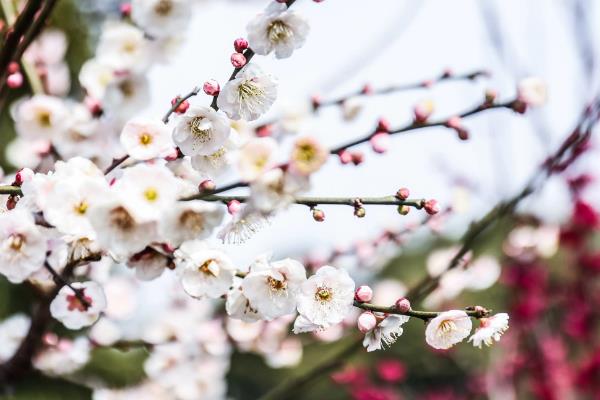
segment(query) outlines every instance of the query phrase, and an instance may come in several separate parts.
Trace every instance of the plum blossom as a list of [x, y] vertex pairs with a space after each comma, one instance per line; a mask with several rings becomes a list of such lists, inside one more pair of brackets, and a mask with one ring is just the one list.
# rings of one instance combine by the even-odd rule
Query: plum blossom
[[391, 346], [403, 332], [402, 325], [410, 320], [408, 316], [400, 315], [389, 315], [373, 329], [366, 333], [363, 341], [363, 345], [367, 350], [369, 352], [382, 349], [386, 346]]
[[262, 317], [255, 308], [251, 305], [249, 300], [243, 293], [241, 285], [241, 279], [237, 278], [234, 287], [228, 292], [225, 305], [227, 314], [232, 318], [249, 323], [258, 321], [262, 319]]
[[[98, 283], [91, 281], [86, 282], [75, 282], [67, 286], [63, 286], [50, 304], [50, 309], [51, 315], [69, 329], [76, 330], [91, 325], [98, 320], [99, 316], [106, 309], [106, 298], [102, 288]], [[85, 301], [83, 301], [75, 294], [73, 289], [77, 290]]]
[[304, 267], [300, 262], [290, 259], [286, 259], [265, 265], [255, 264], [248, 274], [244, 279], [242, 283], [242, 290], [244, 295], [249, 301], [252, 306], [264, 319], [269, 320], [294, 312], [297, 303], [296, 299], [302, 285], [306, 279], [306, 272]]
[[0, 346], [0, 362], [4, 363], [10, 359], [18, 349], [28, 332], [31, 322], [30, 318], [24, 314], [18, 313], [20, 314], [15, 314], [7, 318], [0, 322], [0, 342], [3, 346]]
[[305, 326], [307, 321], [315, 326], [326, 328], [334, 324], [340, 323], [348, 314], [352, 308], [354, 297], [355, 284], [346, 271], [330, 266], [323, 266], [317, 272], [302, 284], [300, 292], [298, 296], [298, 303], [297, 308], [301, 318], [297, 324]]
[[191, 15], [191, 3], [187, 0], [133, 0], [131, 17], [134, 22], [152, 37], [159, 38], [176, 34], [184, 30], [190, 19]]
[[150, 99], [149, 79], [144, 75], [140, 74], [130, 74], [128, 75], [121, 75], [117, 78], [112, 80], [106, 87], [104, 94], [101, 100], [102, 107], [106, 114], [110, 115], [119, 120], [126, 120], [138, 113], [142, 109], [149, 105]]
[[128, 155], [135, 160], [148, 160], [159, 157], [165, 156], [174, 149], [169, 129], [160, 121], [142, 118], [135, 118], [126, 123], [121, 133], [120, 140]]
[[224, 216], [224, 208], [216, 204], [197, 200], [195, 201], [183, 201], [175, 203], [171, 208], [167, 210], [159, 225], [159, 229], [162, 237], [174, 246], [178, 246], [185, 241], [195, 239], [204, 239], [211, 235], [215, 228], [221, 224]]
[[180, 279], [182, 285], [186, 293], [191, 296], [197, 298], [218, 298], [227, 293], [229, 289], [232, 285], [235, 274], [235, 269], [232, 262], [226, 254], [218, 249], [212, 248], [202, 241], [197, 240], [193, 241], [184, 242], [181, 246], [175, 253], [175, 263], [179, 271]]
[[269, 223], [267, 216], [261, 212], [256, 210], [249, 206], [244, 206], [242, 210], [235, 215], [231, 221], [220, 230], [217, 236], [225, 243], [230, 244], [240, 244], [245, 242], [251, 238]]
[[517, 91], [518, 99], [527, 105], [532, 106], [539, 106], [543, 105], [546, 101], [547, 97], [547, 90], [545, 82], [541, 78], [537, 77], [528, 77], [521, 80], [518, 85]]
[[290, 166], [291, 170], [301, 175], [309, 175], [319, 170], [326, 161], [329, 155], [329, 151], [314, 138], [309, 137], [298, 138], [294, 144], [290, 161]]
[[224, 145], [210, 155], [201, 155], [199, 154], [191, 157], [191, 167], [200, 175], [204, 177], [213, 179], [225, 174], [229, 171], [229, 167], [234, 164], [237, 154], [237, 150], [239, 146], [239, 138], [237, 133], [232, 130]]
[[257, 178], [268, 169], [273, 167], [275, 163], [275, 158], [278, 147], [277, 143], [273, 138], [267, 137], [255, 138], [251, 139], [240, 148], [238, 160], [238, 168], [240, 175], [244, 181], [251, 182]]
[[295, 12], [287, 9], [287, 5], [277, 2], [272, 2], [263, 13], [258, 14], [247, 26], [249, 44], [256, 54], [266, 55], [274, 51], [276, 57], [280, 59], [290, 57], [295, 50], [303, 46], [310, 29], [309, 25], [305, 19]]
[[170, 259], [160, 252], [151, 247], [147, 247], [142, 251], [135, 254], [127, 261], [127, 266], [135, 269], [135, 274], [137, 278], [143, 281], [148, 281], [159, 277], [169, 265]]
[[220, 150], [225, 144], [230, 134], [231, 129], [228, 119], [222, 112], [218, 112], [209, 107], [205, 107], [195, 106], [188, 109], [184, 115], [180, 116], [173, 132], [173, 139], [175, 143], [185, 155], [193, 156], [200, 155], [209, 156]]
[[443, 312], [429, 322], [425, 330], [426, 341], [430, 346], [436, 349], [447, 349], [460, 342], [466, 338], [470, 334], [472, 327], [472, 322], [466, 312], [459, 310], [452, 310]]
[[505, 313], [500, 313], [488, 318], [480, 318], [480, 327], [478, 327], [473, 335], [469, 338], [469, 342], [473, 342], [473, 346], [481, 348], [482, 344], [489, 346], [495, 341], [499, 341], [503, 333], [508, 329], [509, 325], [508, 326], [509, 315]]
[[251, 196], [249, 204], [255, 209], [265, 213], [270, 213], [276, 210], [282, 209], [293, 203], [296, 195], [308, 189], [309, 183], [307, 178], [287, 171], [285, 172], [279, 168], [267, 171], [250, 185], [251, 189]]
[[21, 283], [38, 270], [43, 267], [44, 262], [48, 248], [47, 239], [41, 231], [36, 225], [32, 214], [24, 209], [18, 208], [13, 210], [0, 214], [0, 273], [6, 277], [11, 283]]
[[148, 43], [144, 36], [144, 32], [129, 23], [111, 21], [103, 26], [96, 52], [98, 61], [116, 71], [139, 73], [147, 69], [151, 60], [151, 56]]
[[90, 360], [91, 346], [89, 340], [84, 337], [79, 337], [74, 340], [65, 338], [61, 338], [57, 343], [47, 347], [37, 354], [33, 360], [34, 367], [48, 375], [53, 376], [60, 376], [70, 374], [82, 368]]
[[218, 107], [226, 113], [232, 120], [239, 120], [254, 121], [269, 110], [273, 104], [277, 96], [277, 90], [278, 84], [276, 79], [272, 76], [264, 72], [261, 68], [254, 64], [248, 64], [237, 74], [236, 78], [230, 81], [223, 87], [217, 100]]
[[64, 101], [57, 97], [39, 94], [16, 104], [13, 113], [13, 117], [18, 134], [24, 138], [32, 140], [37, 139], [51, 140], [65, 129], [68, 113], [68, 109]]

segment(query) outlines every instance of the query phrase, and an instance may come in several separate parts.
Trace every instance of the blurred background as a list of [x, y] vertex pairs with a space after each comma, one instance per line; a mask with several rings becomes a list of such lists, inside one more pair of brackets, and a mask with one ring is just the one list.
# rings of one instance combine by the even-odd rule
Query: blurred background
[[[295, 135], [310, 134], [330, 146], [363, 136], [383, 117], [394, 127], [411, 123], [416, 103], [433, 101], [433, 119], [445, 119], [480, 105], [488, 88], [497, 92], [500, 101], [515, 99], [517, 83], [530, 75], [542, 78], [547, 85], [548, 103], [521, 115], [507, 109], [489, 111], [464, 120], [471, 139], [463, 142], [443, 126], [394, 137], [386, 154], [376, 154], [364, 145], [365, 162], [358, 166], [342, 166], [334, 156], [314, 178], [310, 194], [318, 196], [384, 196], [408, 186], [413, 197], [437, 198], [444, 211], [441, 217], [424, 225], [421, 212], [401, 217], [393, 207], [368, 207], [366, 219], [354, 218], [350, 209], [324, 206], [326, 222], [314, 222], [307, 207], [295, 206], [279, 214], [270, 225], [244, 244], [226, 246], [238, 264], [247, 265], [259, 255], [272, 252], [275, 258], [294, 257], [316, 266], [327, 260], [351, 270], [357, 282], [371, 283], [384, 302], [392, 302], [440, 264], [444, 265], [456, 252], [455, 246], [470, 223], [522, 189], [532, 174], [575, 128], [586, 106], [599, 91], [600, 3], [583, 0], [478, 1], [326, 0], [321, 3], [299, 0], [294, 7], [310, 21], [311, 33], [304, 47], [285, 60], [259, 56], [255, 61], [279, 78], [280, 86], [277, 104], [256, 125], [284, 116], [294, 121], [296, 134], [283, 135], [283, 146], [291, 145]], [[484, 260], [480, 275], [458, 278], [456, 293], [440, 290], [427, 298], [424, 305], [439, 310], [478, 304], [511, 314], [511, 329], [497, 346], [480, 350], [464, 344], [449, 352], [435, 352], [424, 344], [422, 323], [414, 321], [406, 325], [405, 333], [391, 349], [374, 353], [344, 351], [355, 334], [339, 332], [301, 338], [304, 348], [279, 352], [280, 361], [265, 362], [265, 351], [249, 351], [235, 339], [226, 379], [228, 397], [236, 399], [254, 399], [288, 379], [332, 359], [327, 368], [300, 387], [279, 397], [376, 400], [393, 399], [541, 398], [546, 399], [600, 398], [600, 350], [598, 341], [600, 252], [595, 209], [600, 206], [600, 186], [592, 182], [600, 167], [596, 135], [588, 151], [568, 171], [550, 178], [540, 190], [520, 203], [516, 213], [498, 223], [480, 239], [471, 256], [473, 265]], [[229, 57], [232, 40], [245, 35], [245, 24], [268, 3], [263, 0], [195, 0], [197, 9], [178, 49], [148, 72], [151, 102], [139, 115], [162, 116], [172, 98], [211, 78], [224, 82], [231, 70]], [[72, 377], [50, 378], [36, 375], [14, 387], [3, 399], [65, 399], [90, 398], [90, 388], [124, 388], [145, 382], [146, 347], [127, 349], [95, 348], [91, 362]], [[82, 97], [77, 75], [84, 61], [92, 57], [100, 27], [106, 18], [118, 18], [121, 1], [97, 0], [59, 1], [49, 24], [65, 32], [69, 43], [66, 58], [71, 74], [70, 94]], [[134, 311], [119, 321], [125, 338], [138, 336], [145, 320], [165, 309], [173, 277], [166, 274], [156, 281], [136, 284]], [[490, 74], [473, 80], [444, 82], [434, 86], [373, 97], [362, 97], [346, 107], [327, 107], [313, 114], [309, 99], [317, 94], [325, 100], [355, 92], [368, 83], [376, 88], [434, 80], [446, 71], [462, 74], [483, 70]], [[27, 310], [28, 289], [1, 283], [0, 317]], [[2, 167], [8, 173], [14, 169], [3, 150], [15, 134], [8, 106], [1, 114]], [[352, 119], [343, 116], [350, 106], [360, 111]], [[22, 97], [26, 91], [11, 93], [11, 101]], [[191, 103], [208, 103], [201, 95]]]

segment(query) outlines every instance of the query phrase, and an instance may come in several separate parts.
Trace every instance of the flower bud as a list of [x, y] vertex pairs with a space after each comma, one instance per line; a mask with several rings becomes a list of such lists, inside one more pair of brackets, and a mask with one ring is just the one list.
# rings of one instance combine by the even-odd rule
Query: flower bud
[[354, 215], [359, 218], [362, 218], [366, 216], [366, 211], [364, 207], [356, 207], [354, 211]]
[[323, 222], [325, 219], [325, 213], [321, 210], [316, 208], [312, 210], [312, 215], [314, 220], [318, 222]]
[[402, 201], [406, 200], [410, 195], [410, 192], [408, 188], [400, 188], [397, 192], [395, 197]]
[[234, 215], [238, 213], [240, 211], [242, 207], [241, 203], [237, 200], [232, 200], [227, 203], [227, 208], [230, 215]]
[[246, 57], [243, 54], [239, 53], [233, 53], [230, 58], [232, 65], [236, 68], [241, 68], [246, 65], [247, 61]]
[[380, 154], [384, 153], [388, 150], [390, 142], [390, 137], [389, 133], [383, 132], [379, 132], [371, 137], [370, 142], [372, 148], [375, 152]]
[[399, 312], [404, 313], [410, 311], [411, 307], [410, 301], [406, 298], [405, 297], [398, 299], [395, 304], [395, 307]]
[[377, 321], [375, 316], [372, 312], [368, 311], [366, 311], [361, 314], [358, 319], [357, 326], [358, 324], [358, 329], [363, 333], [365, 333], [373, 329], [377, 325]]
[[362, 89], [361, 92], [361, 93], [365, 95], [369, 95], [373, 93], [373, 87], [369, 84], [365, 84]]
[[[175, 112], [179, 114], [183, 114], [186, 112], [190, 105], [188, 101], [184, 100], [175, 108], [174, 112]], [[177, 97], [172, 99], [171, 101], [171, 105], [174, 106], [179, 102], [181, 98], [178, 95]]]
[[34, 175], [34, 171], [29, 168], [22, 168], [16, 173], [15, 178], [14, 184], [17, 186], [21, 186], [24, 182], [32, 179]]
[[447, 127], [457, 130], [462, 128], [462, 120], [460, 117], [456, 116], [449, 118], [446, 124]]
[[352, 161], [354, 165], [360, 165], [364, 160], [364, 154], [361, 152], [357, 152], [359, 151], [351, 153]]
[[488, 105], [492, 105], [495, 101], [498, 95], [498, 94], [495, 90], [491, 89], [487, 89], [485, 92], [485, 103]]
[[214, 79], [210, 79], [203, 84], [203, 89], [206, 94], [212, 96], [217, 96], [220, 92], [220, 87], [219, 83], [215, 80]]
[[378, 132], [390, 132], [391, 128], [391, 126], [388, 120], [382, 117], [378, 120], [378, 124], [376, 130]]
[[424, 202], [423, 206], [426, 212], [431, 215], [435, 215], [435, 214], [439, 213], [440, 209], [438, 202], [434, 199], [431, 199]]
[[11, 74], [7, 77], [7, 86], [12, 89], [15, 89], [21, 87], [23, 83], [23, 76], [20, 72], [16, 72]]
[[97, 117], [101, 116], [103, 112], [102, 106], [100, 101], [92, 97], [88, 96], [87, 95], [84, 99], [84, 103], [92, 115], [92, 116]]
[[322, 100], [320, 95], [313, 95], [311, 98], [311, 104], [314, 111], [318, 110], [321, 105]]
[[338, 153], [338, 157], [339, 157], [341, 163], [345, 165], [353, 161], [352, 156], [352, 155], [349, 151], [345, 150], [343, 150]]
[[130, 16], [131, 15], [132, 7], [131, 3], [122, 3], [120, 6], [120, 8], [121, 16], [125, 18]]
[[273, 136], [274, 131], [273, 126], [272, 124], [266, 124], [261, 126], [257, 127], [255, 132], [257, 137], [269, 137]]
[[199, 184], [199, 191], [202, 192], [211, 192], [215, 190], [216, 189], [216, 185], [213, 180], [208, 179], [203, 181]]
[[247, 40], [244, 38], [239, 38], [234, 41], [234, 47], [236, 52], [241, 53], [248, 48], [249, 44]]
[[368, 286], [364, 285], [358, 287], [355, 292], [355, 299], [360, 302], [367, 302], [371, 301], [373, 296], [373, 292], [371, 288]]
[[15, 73], [20, 71], [20, 66], [18, 62], [13, 61], [11, 62], [10, 62], [7, 68], [8, 73], [11, 74]]
[[18, 200], [18, 196], [16, 196], [10, 195], [7, 200], [6, 205], [7, 210], [11, 210], [15, 208], [17, 204]]
[[399, 214], [404, 216], [405, 215], [409, 214], [410, 210], [410, 207], [406, 205], [400, 205], [397, 210]]

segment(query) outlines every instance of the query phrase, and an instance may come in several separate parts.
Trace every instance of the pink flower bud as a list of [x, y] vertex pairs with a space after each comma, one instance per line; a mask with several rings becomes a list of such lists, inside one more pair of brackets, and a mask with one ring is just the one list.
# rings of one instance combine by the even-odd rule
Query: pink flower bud
[[[179, 114], [184, 114], [188, 109], [190, 105], [188, 101], [186, 100], [185, 100], [178, 105], [174, 111]], [[181, 99], [178, 95], [178, 97], [172, 99], [171, 101], [171, 105], [174, 106]]]
[[11, 62], [10, 62], [7, 68], [8, 73], [11, 74], [15, 73], [20, 71], [20, 67], [18, 63], [18, 62], [13, 61]]
[[391, 126], [388, 120], [382, 117], [378, 120], [378, 124], [376, 130], [378, 132], [390, 132], [391, 128]]
[[361, 93], [365, 95], [369, 95], [373, 93], [373, 87], [369, 84], [365, 84], [362, 89], [361, 92]]
[[122, 17], [129, 17], [131, 13], [132, 9], [132, 5], [129, 3], [122, 3], [120, 6], [120, 10]]
[[274, 132], [273, 125], [269, 124], [265, 124], [267, 125], [263, 125], [256, 128], [256, 135], [259, 137], [268, 137], [272, 136]]
[[460, 117], [456, 116], [454, 116], [449, 119], [446, 124], [447, 127], [452, 128], [457, 130], [461, 128], [462, 126], [462, 120]]
[[463, 128], [461, 128], [456, 130], [457, 135], [459, 139], [464, 141], [469, 139], [469, 134], [467, 130]]
[[203, 181], [199, 184], [199, 191], [202, 192], [211, 192], [215, 190], [216, 189], [216, 185], [213, 180], [208, 179]]
[[234, 48], [236, 52], [241, 53], [248, 48], [249, 44], [247, 40], [243, 38], [239, 38], [234, 41]]
[[20, 72], [16, 72], [11, 74], [7, 77], [7, 86], [12, 89], [15, 89], [21, 87], [23, 83], [23, 76]]
[[485, 100], [486, 104], [493, 104], [495, 101], [498, 95], [498, 94], [495, 90], [491, 89], [487, 89], [485, 92]]
[[84, 103], [85, 105], [93, 116], [96, 117], [100, 116], [103, 112], [101, 102], [96, 99], [92, 97], [88, 96], [87, 95], [84, 99]]
[[389, 149], [390, 143], [390, 137], [389, 133], [383, 132], [379, 132], [372, 136], [370, 140], [370, 143], [373, 150], [374, 151], [379, 154], [384, 153]]
[[357, 326], [358, 324], [358, 329], [363, 333], [365, 333], [373, 329], [377, 325], [377, 321], [375, 316], [372, 312], [368, 311], [364, 312], [359, 316]]
[[405, 297], [398, 299], [395, 304], [396, 309], [400, 312], [403, 313], [410, 311], [411, 307], [410, 301], [406, 298]]
[[450, 68], [446, 68], [443, 73], [443, 77], [446, 78], [451, 77], [454, 73], [454, 71]]
[[410, 196], [410, 192], [408, 188], [401, 188], [397, 191], [396, 196], [399, 200], [405, 200]]
[[361, 152], [357, 152], [359, 151], [351, 153], [353, 165], [360, 165], [364, 160], [364, 154]]
[[50, 346], [55, 346], [59, 343], [59, 338], [55, 333], [51, 332], [48, 332], [43, 335], [42, 340], [45, 345]]
[[242, 207], [241, 203], [237, 200], [232, 200], [227, 203], [227, 208], [230, 215], [234, 215], [238, 213], [240, 211]]
[[439, 213], [440, 209], [438, 202], [434, 199], [426, 200], [423, 206], [426, 212], [431, 215], [435, 215], [435, 214]]
[[236, 68], [241, 68], [246, 65], [247, 61], [245, 56], [243, 54], [239, 53], [233, 53], [230, 58], [232, 65]]
[[174, 161], [178, 159], [180, 154], [178, 148], [173, 148], [164, 158], [165, 160], [170, 161]]
[[338, 155], [340, 162], [344, 165], [349, 163], [352, 162], [352, 155], [349, 151], [345, 150], [343, 150], [338, 153]]
[[373, 292], [371, 288], [368, 286], [364, 285], [358, 287], [355, 292], [355, 299], [358, 301], [363, 302], [367, 302], [371, 301], [373, 296]]
[[311, 97], [311, 105], [312, 103], [313, 110], [317, 110], [321, 105], [322, 100], [320, 95], [314, 95], [312, 96]]
[[15, 208], [17, 204], [18, 200], [18, 197], [16, 196], [9, 196], [7, 200], [6, 205], [7, 210], [11, 210]]
[[15, 180], [14, 184], [18, 186], [21, 186], [24, 182], [32, 179], [34, 175], [34, 171], [29, 168], [22, 168], [17, 172], [15, 176]]
[[210, 79], [203, 84], [203, 89], [206, 94], [212, 96], [217, 96], [220, 92], [220, 87], [219, 83], [215, 80], [214, 79]]
[[325, 219], [325, 213], [321, 210], [316, 208], [312, 210], [312, 215], [314, 220], [318, 222], [323, 222]]

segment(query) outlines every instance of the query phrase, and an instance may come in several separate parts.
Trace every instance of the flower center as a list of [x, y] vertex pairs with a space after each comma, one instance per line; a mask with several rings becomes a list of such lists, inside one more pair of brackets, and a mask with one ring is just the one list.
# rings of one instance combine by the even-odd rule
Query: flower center
[[8, 243], [11, 249], [15, 251], [20, 251], [25, 242], [25, 238], [23, 235], [19, 234], [13, 234], [8, 237]]
[[248, 101], [248, 100], [256, 98], [260, 98], [264, 97], [265, 93], [264, 89], [252, 80], [247, 80], [238, 86], [238, 93], [240, 102]]
[[307, 163], [311, 162], [315, 157], [316, 156], [316, 152], [315, 147], [309, 144], [302, 144], [297, 147], [296, 155], [296, 159], [299, 161]]
[[131, 97], [134, 95], [135, 91], [135, 87], [132, 81], [130, 80], [124, 80], [119, 84], [119, 88], [122, 93], [125, 97]]
[[40, 111], [37, 115], [38, 122], [42, 127], [46, 127], [46, 128], [51, 126], [51, 113], [45, 110], [44, 111]]
[[206, 275], [214, 276], [216, 277], [217, 276], [214, 271], [214, 269], [215, 268], [211, 269], [211, 264], [217, 262], [213, 259], [209, 259], [197, 268], [199, 271]]
[[331, 288], [325, 287], [319, 287], [316, 292], [315, 295], [316, 300], [322, 302], [327, 302], [331, 300], [333, 295]]
[[161, 0], [155, 5], [154, 10], [158, 15], [163, 16], [167, 16], [171, 11], [173, 7], [173, 4], [171, 0]]
[[111, 211], [110, 215], [111, 223], [118, 227], [120, 230], [125, 231], [131, 230], [135, 226], [135, 222], [129, 213], [123, 207], [119, 207]]
[[152, 136], [149, 134], [145, 132], [140, 135], [139, 140], [140, 144], [145, 145], [145, 146], [150, 144], [151, 142], [152, 144]]
[[126, 41], [125, 43], [124, 41], [122, 48], [124, 52], [132, 54], [136, 49], [137, 47], [137, 44], [133, 41]]
[[92, 303], [92, 298], [84, 295], [84, 289], [80, 289], [80, 293], [83, 298], [84, 302], [83, 302], [74, 294], [67, 296], [68, 310], [72, 311], [76, 310], [80, 312], [84, 312], [88, 310]]
[[190, 128], [192, 133], [201, 143], [205, 143], [211, 140], [211, 133], [212, 129], [211, 124], [207, 124], [206, 118], [202, 117], [194, 117], [190, 123]]
[[84, 215], [87, 211], [88, 207], [88, 203], [85, 201], [81, 201], [80, 203], [76, 204], [74, 208], [75, 212], [81, 215]]
[[156, 201], [158, 197], [158, 193], [156, 189], [154, 188], [149, 188], [144, 191], [144, 196], [148, 201], [152, 202]]
[[451, 320], [445, 320], [440, 323], [439, 327], [439, 331], [443, 334], [447, 334], [452, 331], [457, 329], [456, 328], [456, 324]]
[[270, 41], [276, 44], [286, 41], [293, 36], [293, 32], [283, 21], [277, 20], [271, 23], [267, 31], [268, 37]]
[[267, 279], [267, 282], [270, 287], [273, 291], [285, 290], [288, 284], [284, 281], [278, 280], [269, 276]]
[[202, 214], [195, 212], [191, 210], [185, 210], [180, 216], [179, 220], [180, 224], [184, 226], [186, 229], [194, 231], [201, 231], [204, 227], [204, 218]]

